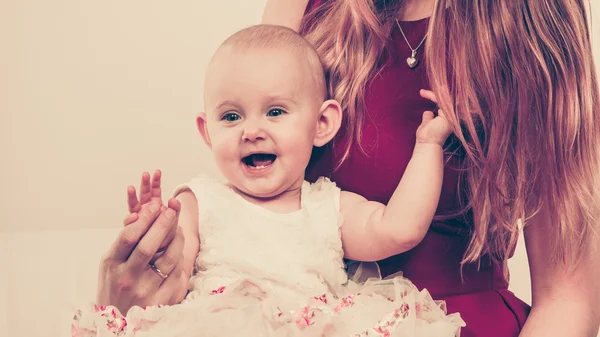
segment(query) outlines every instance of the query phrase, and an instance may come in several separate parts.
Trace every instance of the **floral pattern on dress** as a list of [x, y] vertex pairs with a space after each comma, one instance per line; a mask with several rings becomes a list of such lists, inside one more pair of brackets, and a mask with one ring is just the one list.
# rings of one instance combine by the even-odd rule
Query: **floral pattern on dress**
[[[283, 320], [288, 324], [295, 324], [298, 329], [302, 330], [314, 324], [318, 313], [333, 315], [339, 314], [342, 311], [353, 306], [357, 296], [361, 296], [361, 292], [356, 294], [346, 296], [338, 300], [336, 306], [328, 305], [329, 302], [327, 294], [313, 297], [310, 299], [312, 304], [305, 306], [298, 310], [292, 310], [285, 313], [280, 311], [275, 313], [275, 316]], [[135, 336], [136, 332], [140, 329], [145, 322], [143, 319], [137, 319], [136, 322], [128, 322], [126, 318], [121, 315], [118, 309], [112, 306], [100, 306], [93, 304], [93, 312], [103, 318], [107, 331], [111, 332], [114, 336]], [[408, 303], [401, 301], [398, 305], [397, 309], [385, 316], [374, 326], [370, 329], [358, 334], [354, 334], [348, 337], [382, 336], [389, 337], [393, 330], [397, 327], [406, 319], [411, 309]], [[82, 310], [78, 310], [74, 316], [71, 331], [71, 337], [81, 337], [96, 336], [96, 330], [92, 329], [79, 327], [79, 323], [82, 317]], [[227, 287], [223, 286], [211, 291], [210, 295], [216, 295], [223, 294]], [[418, 312], [422, 310], [429, 308], [418, 303], [415, 308]], [[163, 305], [148, 307], [141, 307], [142, 310], [153, 309], [163, 307]], [[127, 328], [131, 329], [131, 333], [127, 334]], [[186, 300], [194, 300], [192, 297]]]

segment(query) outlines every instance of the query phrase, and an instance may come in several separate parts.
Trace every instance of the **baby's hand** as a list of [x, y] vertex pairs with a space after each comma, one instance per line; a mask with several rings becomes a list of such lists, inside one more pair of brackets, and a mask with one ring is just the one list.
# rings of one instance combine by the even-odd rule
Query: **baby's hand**
[[[438, 112], [438, 116], [434, 116], [434, 113], [430, 111], [426, 111], [423, 113], [422, 122], [418, 128], [416, 134], [416, 143], [434, 143], [443, 146], [446, 140], [452, 132], [452, 129], [449, 123], [446, 119], [443, 111], [439, 108]], [[436, 95], [432, 92], [427, 90], [421, 90], [421, 96], [437, 103]]]
[[130, 185], [127, 190], [129, 213], [137, 213], [141, 210], [142, 206], [153, 201], [161, 206], [163, 212], [165, 207], [162, 203], [161, 192], [161, 170], [156, 170], [152, 177], [152, 181], [150, 181], [150, 175], [147, 171], [143, 173], [140, 185], [139, 200], [136, 195], [136, 191], [134, 186]]
[[[160, 213], [166, 211], [168, 205], [164, 205], [162, 201], [161, 190], [161, 170], [156, 170], [153, 175], [151, 181], [149, 173], [145, 172], [142, 175], [139, 193], [139, 199], [137, 198], [135, 186], [129, 185], [127, 191], [127, 198], [129, 213], [124, 220], [124, 227], [136, 221], [139, 213], [143, 207], [147, 207], [151, 204], [158, 204], [160, 207]], [[161, 253], [165, 250], [176, 234], [177, 226], [174, 226], [161, 244], [158, 252]]]

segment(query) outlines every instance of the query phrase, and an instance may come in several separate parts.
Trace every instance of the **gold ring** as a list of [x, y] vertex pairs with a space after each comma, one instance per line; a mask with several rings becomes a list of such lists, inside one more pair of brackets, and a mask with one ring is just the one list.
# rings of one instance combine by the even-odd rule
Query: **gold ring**
[[166, 279], [168, 276], [168, 274], [165, 274], [158, 269], [153, 263], [149, 263], [150, 268], [153, 270], [160, 276], [164, 279]]

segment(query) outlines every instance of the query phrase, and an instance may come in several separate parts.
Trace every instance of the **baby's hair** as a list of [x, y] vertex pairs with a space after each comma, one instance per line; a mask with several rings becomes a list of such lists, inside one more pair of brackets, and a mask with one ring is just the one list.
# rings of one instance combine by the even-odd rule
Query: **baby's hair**
[[293, 30], [284, 26], [260, 24], [243, 29], [235, 33], [225, 40], [219, 48], [229, 47], [239, 52], [256, 49], [272, 49], [279, 48], [292, 50], [297, 57], [306, 65], [308, 72], [313, 77], [316, 87], [323, 93], [323, 97], [327, 99], [326, 82], [325, 75], [320, 57], [313, 46], [299, 34]]

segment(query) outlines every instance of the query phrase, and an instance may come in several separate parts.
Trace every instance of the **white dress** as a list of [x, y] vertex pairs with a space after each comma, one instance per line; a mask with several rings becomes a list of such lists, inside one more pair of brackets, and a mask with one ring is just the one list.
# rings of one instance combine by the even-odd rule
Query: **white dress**
[[286, 214], [276, 213], [249, 202], [222, 183], [210, 178], [200, 176], [177, 188], [176, 193], [188, 187], [198, 199], [200, 251], [195, 264], [195, 274], [190, 281], [190, 291], [183, 303], [170, 306], [132, 307], [124, 318], [113, 306], [101, 307], [93, 305], [76, 313], [72, 327], [72, 336], [150, 336], [155, 337], [270, 336], [415, 336], [449, 337], [459, 336], [461, 327], [465, 325], [459, 314], [446, 315], [444, 303], [434, 301], [426, 290], [420, 291], [408, 280], [400, 276], [388, 280], [372, 279], [359, 283], [349, 280], [344, 268], [342, 244], [339, 227], [342, 222], [340, 211], [340, 190], [328, 179], [323, 178], [313, 184], [304, 181], [301, 192], [301, 210]]

